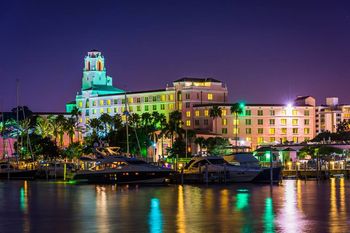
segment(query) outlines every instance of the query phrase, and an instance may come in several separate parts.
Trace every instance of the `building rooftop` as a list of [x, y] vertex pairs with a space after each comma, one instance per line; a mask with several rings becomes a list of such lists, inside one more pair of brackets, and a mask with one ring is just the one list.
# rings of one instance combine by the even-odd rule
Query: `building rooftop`
[[194, 82], [215, 82], [220, 83], [222, 82], [218, 80], [213, 78], [202, 78], [188, 77], [184, 77], [179, 79], [178, 79], [174, 81], [174, 83], [177, 82], [187, 82], [185, 81]]
[[[151, 90], [137, 91], [129, 91], [129, 92], [127, 91], [126, 93], [127, 95], [132, 94], [139, 94], [146, 93], [150, 92], [148, 93], [157, 92], [163, 92], [167, 90], [165, 89], [153, 89], [155, 90]], [[113, 94], [102, 94], [98, 96], [105, 96], [120, 95], [125, 95], [124, 91], [123, 93]]]
[[[192, 106], [197, 107], [201, 107], [218, 106], [222, 106], [229, 107], [236, 103], [209, 103], [207, 104], [196, 104]], [[288, 105], [284, 104], [257, 104], [254, 103], [250, 104], [245, 104], [245, 106], [252, 107], [258, 106], [269, 107], [285, 107]], [[294, 106], [299, 106], [312, 107], [312, 105], [296, 105]]]

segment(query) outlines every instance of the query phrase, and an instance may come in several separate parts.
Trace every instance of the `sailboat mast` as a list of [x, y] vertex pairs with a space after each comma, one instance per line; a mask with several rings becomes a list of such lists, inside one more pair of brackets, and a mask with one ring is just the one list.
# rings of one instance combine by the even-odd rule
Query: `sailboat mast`
[[16, 79], [16, 115], [17, 131], [17, 152], [16, 150], [17, 157], [17, 161], [19, 156], [20, 151], [19, 146], [19, 134], [18, 130], [19, 122], [19, 79]]
[[125, 112], [124, 110], [126, 121], [126, 136], [127, 150], [127, 154], [128, 156], [130, 152], [129, 149], [129, 134], [128, 129], [129, 131], [128, 126], [128, 114], [129, 114], [127, 106], [127, 98], [126, 91], [124, 92], [125, 94]]

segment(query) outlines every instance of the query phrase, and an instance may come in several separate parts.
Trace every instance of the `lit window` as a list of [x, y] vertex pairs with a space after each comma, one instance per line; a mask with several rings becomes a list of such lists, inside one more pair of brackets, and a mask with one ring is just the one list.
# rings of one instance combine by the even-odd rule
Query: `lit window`
[[174, 104], [172, 103], [168, 105], [169, 110], [173, 110], [174, 108]]
[[169, 95], [169, 100], [172, 101], [174, 100], [174, 95], [172, 94]]
[[191, 112], [190, 111], [186, 111], [186, 117], [191, 117]]
[[79, 101], [78, 103], [78, 107], [81, 108], [82, 108], [83, 104], [82, 101]]
[[298, 143], [298, 137], [293, 137], [293, 141], [294, 143]]
[[227, 124], [227, 119], [223, 118], [225, 119], [222, 119], [222, 125], [226, 126]]
[[285, 116], [286, 114], [286, 110], [282, 110], [281, 112], [282, 113], [280, 114]]
[[264, 138], [262, 137], [258, 137], [257, 140], [258, 144], [262, 144], [264, 142]]
[[96, 100], [93, 101], [93, 106], [96, 106]]
[[292, 125], [294, 126], [298, 125], [298, 119], [292, 119]]
[[104, 101], [102, 100], [99, 101], [100, 106], [103, 106], [104, 105]]
[[287, 142], [287, 137], [282, 137], [282, 143]]
[[126, 115], [122, 115], [122, 121], [126, 121]]
[[133, 112], [133, 106], [129, 106], [129, 112]]
[[272, 135], [276, 134], [275, 133], [275, 128], [270, 128], [269, 130], [269, 134]]
[[309, 125], [309, 119], [304, 119], [304, 125]]
[[276, 138], [274, 137], [270, 137], [269, 139], [270, 143], [274, 143], [276, 140]]
[[287, 134], [287, 128], [281, 128], [281, 134]]
[[298, 134], [298, 128], [293, 128], [293, 134]]
[[251, 128], [246, 128], [246, 134], [251, 134], [252, 131]]
[[178, 103], [179, 110], [182, 110], [182, 103], [180, 103], [182, 102]]
[[83, 120], [80, 116], [79, 121], [81, 124], [83, 121]]
[[96, 114], [96, 109], [92, 109], [92, 113], [95, 114]]
[[287, 123], [287, 119], [281, 119], [281, 125], [286, 125]]
[[208, 93], [208, 100], [213, 100], [213, 94], [212, 93]]
[[227, 112], [226, 108], [225, 110], [224, 108], [222, 111], [222, 116], [226, 116]]
[[103, 112], [104, 114], [104, 109], [102, 107], [100, 110], [101, 115]]
[[246, 137], [246, 141], [249, 142], [251, 142], [252, 138], [250, 137]]
[[233, 125], [239, 125], [239, 119], [234, 119], [233, 121]]
[[263, 134], [263, 128], [258, 128], [258, 134]]
[[129, 98], [128, 101], [128, 103], [133, 103], [133, 98]]
[[191, 121], [190, 120], [186, 120], [186, 126], [191, 126]]
[[233, 134], [236, 134], [234, 135], [239, 134], [239, 128], [233, 128]]
[[111, 100], [109, 98], [107, 101], [107, 105], [111, 105]]
[[310, 133], [310, 129], [308, 128], [304, 128], [304, 134], [309, 134]]
[[195, 112], [195, 116], [198, 117], [199, 117], [200, 113], [199, 110], [196, 110]]
[[298, 111], [297, 110], [293, 110], [292, 113], [293, 116], [297, 116], [298, 115]]
[[205, 109], [207, 110], [204, 110], [204, 114], [205, 116], [209, 116], [209, 110]]
[[166, 101], [166, 95], [164, 94], [162, 95], [161, 96], [161, 101], [164, 101], [162, 102]]
[[111, 113], [111, 108], [107, 108], [107, 113]]

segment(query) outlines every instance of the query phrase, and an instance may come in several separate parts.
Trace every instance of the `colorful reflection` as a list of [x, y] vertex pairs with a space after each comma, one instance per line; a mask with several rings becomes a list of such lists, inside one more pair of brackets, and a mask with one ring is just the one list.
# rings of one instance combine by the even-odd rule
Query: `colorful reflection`
[[249, 193], [247, 192], [241, 192], [236, 195], [236, 210], [240, 211], [241, 210], [247, 207], [248, 207], [249, 203]]
[[98, 232], [104, 233], [105, 232], [109, 232], [108, 225], [108, 214], [107, 199], [106, 188], [103, 186], [96, 186], [96, 219]]
[[162, 213], [160, 207], [160, 202], [158, 198], [152, 198], [151, 201], [150, 208], [149, 219], [148, 224], [149, 222], [149, 228], [151, 233], [161, 233], [162, 231], [163, 220], [162, 219]]
[[186, 221], [185, 214], [184, 191], [184, 187], [181, 185], [179, 185], [178, 190], [178, 210], [176, 218], [177, 228], [177, 232], [180, 233], [185, 233], [186, 231], [186, 226], [185, 219]]
[[20, 207], [23, 213], [23, 232], [30, 232], [30, 222], [28, 214], [28, 182], [26, 181], [25, 180], [22, 188], [21, 186], [20, 193]]
[[273, 202], [271, 197], [265, 199], [265, 209], [263, 217], [264, 227], [264, 233], [268, 233], [275, 232], [275, 227], [274, 220], [275, 218], [273, 208]]
[[[345, 189], [344, 178], [342, 178], [338, 180], [334, 178], [330, 178], [330, 205], [329, 218], [330, 222], [329, 229], [330, 232], [348, 232], [347, 219], [346, 205], [345, 198]], [[337, 190], [337, 181], [339, 181], [339, 197], [338, 199]], [[338, 206], [339, 203], [339, 208]]]

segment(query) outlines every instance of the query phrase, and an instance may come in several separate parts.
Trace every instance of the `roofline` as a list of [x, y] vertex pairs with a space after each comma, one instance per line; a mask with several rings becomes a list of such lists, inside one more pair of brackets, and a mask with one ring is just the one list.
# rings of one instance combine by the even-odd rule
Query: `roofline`
[[[238, 104], [236, 103], [212, 103], [208, 104], [196, 104], [192, 106], [195, 107], [204, 107], [217, 106], [230, 107], [235, 104]], [[245, 106], [252, 107], [285, 107], [288, 105], [282, 104], [245, 104]], [[315, 106], [304, 104], [306, 105], [292, 105], [295, 107], [313, 107]]]
[[132, 91], [124, 93], [112, 94], [100, 94], [97, 96], [116, 96], [133, 94], [140, 94], [145, 93], [160, 92], [169, 91], [166, 89], [154, 89], [156, 90], [152, 90], [138, 91]]

